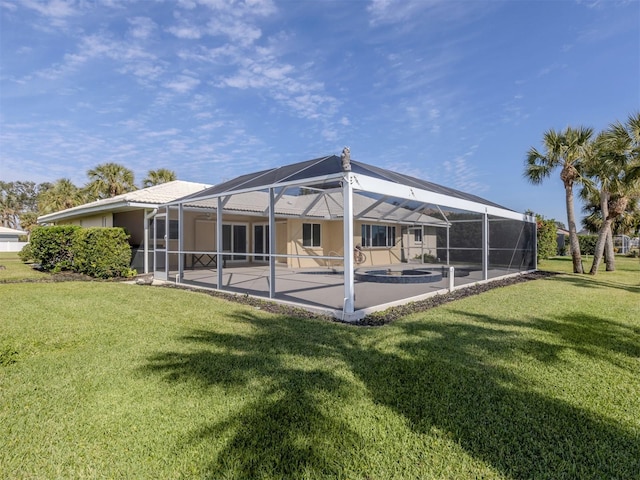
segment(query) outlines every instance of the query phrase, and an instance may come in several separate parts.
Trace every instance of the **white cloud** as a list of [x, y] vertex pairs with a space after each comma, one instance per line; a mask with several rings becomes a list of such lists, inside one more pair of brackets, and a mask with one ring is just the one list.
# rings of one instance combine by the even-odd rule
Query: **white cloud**
[[0, 7], [11, 11], [14, 12], [17, 10], [17, 5], [14, 3], [10, 1], [5, 0], [1, 0], [0, 3]]
[[199, 28], [195, 26], [184, 24], [180, 24], [182, 25], [172, 26], [167, 29], [168, 32], [179, 38], [184, 39], [199, 39], [202, 35]]
[[500, 2], [474, 1], [428, 0], [372, 0], [366, 10], [369, 14], [369, 24], [373, 27], [381, 27], [387, 25], [393, 25], [396, 31], [406, 31], [410, 29], [435, 30], [449, 27], [453, 23], [467, 22], [481, 15], [486, 14], [489, 10], [500, 7]]
[[165, 83], [164, 86], [175, 91], [179, 93], [185, 93], [195, 88], [200, 84], [200, 80], [191, 76], [187, 75], [179, 75], [173, 80]]
[[55, 80], [77, 70], [85, 64], [93, 60], [106, 58], [118, 63], [115, 70], [121, 73], [130, 73], [140, 78], [151, 79], [158, 77], [164, 70], [163, 63], [158, 61], [154, 54], [150, 53], [140, 46], [130, 42], [117, 40], [107, 35], [96, 34], [87, 36], [81, 38], [75, 52], [65, 54], [62, 62], [36, 72], [37, 76], [51, 80]]
[[478, 180], [478, 174], [475, 167], [469, 161], [477, 148], [477, 145], [474, 145], [465, 153], [451, 160], [447, 160], [442, 164], [443, 168], [443, 172], [439, 175], [442, 179], [438, 183], [463, 191], [477, 194], [482, 192], [488, 190], [487, 186]]
[[154, 138], [157, 137], [174, 136], [180, 133], [180, 132], [181, 131], [176, 128], [170, 128], [172, 129], [168, 129], [160, 131], [155, 131], [147, 132], [143, 135], [146, 137], [150, 137]]
[[53, 19], [62, 19], [66, 17], [72, 16], [78, 13], [73, 7], [71, 2], [63, 0], [52, 0], [43, 2], [35, 0], [23, 0], [21, 4], [26, 7], [34, 10], [46, 17]]
[[130, 31], [131, 35], [136, 38], [143, 39], [150, 37], [153, 32], [157, 27], [157, 25], [154, 21], [149, 18], [145, 17], [136, 17], [128, 20], [132, 27], [131, 27]]
[[211, 20], [207, 26], [207, 33], [211, 35], [221, 35], [226, 36], [233, 42], [243, 46], [247, 46], [252, 44], [262, 36], [261, 30], [255, 26], [244, 22], [229, 18], [225, 19], [220, 19], [216, 18]]
[[274, 2], [271, 0], [240, 0], [236, 1], [218, 0], [196, 0], [197, 3], [207, 7], [219, 13], [227, 13], [231, 15], [239, 17], [254, 16], [267, 16], [276, 12], [276, 8]]
[[372, 0], [367, 9], [370, 15], [370, 23], [373, 25], [398, 23], [410, 19], [420, 12], [428, 9], [433, 10], [448, 3], [450, 8], [452, 3], [445, 0]]

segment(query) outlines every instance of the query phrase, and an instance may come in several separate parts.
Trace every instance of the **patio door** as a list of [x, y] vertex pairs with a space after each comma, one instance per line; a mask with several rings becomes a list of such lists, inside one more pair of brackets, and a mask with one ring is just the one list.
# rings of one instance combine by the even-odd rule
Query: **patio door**
[[264, 262], [268, 261], [268, 256], [259, 254], [269, 254], [269, 224], [253, 224], [253, 241], [254, 247], [253, 251], [255, 255], [254, 260], [258, 262]]
[[168, 280], [167, 269], [167, 240], [168, 234], [167, 230], [166, 213], [155, 215], [152, 222], [153, 250], [153, 266], [154, 278], [161, 280]]
[[223, 224], [222, 227], [223, 252], [230, 252], [235, 255], [225, 255], [225, 259], [232, 262], [237, 261], [246, 261], [247, 257], [247, 231], [248, 229], [247, 224]]

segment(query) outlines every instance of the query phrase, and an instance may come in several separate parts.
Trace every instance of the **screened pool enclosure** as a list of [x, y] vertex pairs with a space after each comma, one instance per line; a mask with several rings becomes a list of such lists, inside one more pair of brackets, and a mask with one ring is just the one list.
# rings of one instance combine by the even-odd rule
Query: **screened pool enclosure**
[[147, 233], [153, 246], [154, 277], [161, 280], [268, 298], [326, 312], [348, 321], [360, 319], [369, 312], [468, 285], [536, 270], [536, 225], [534, 219], [476, 196], [350, 159], [346, 148], [341, 157], [333, 155], [242, 176], [162, 206], [148, 223]]

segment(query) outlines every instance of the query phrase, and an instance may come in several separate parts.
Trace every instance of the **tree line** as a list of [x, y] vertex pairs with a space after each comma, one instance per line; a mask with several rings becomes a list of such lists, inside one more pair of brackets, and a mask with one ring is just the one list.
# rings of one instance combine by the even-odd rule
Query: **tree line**
[[[38, 217], [47, 214], [70, 208], [93, 201], [112, 197], [138, 189], [135, 183], [133, 171], [117, 163], [103, 163], [87, 171], [88, 181], [82, 186], [76, 186], [70, 179], [64, 178], [59, 179], [52, 183], [46, 182], [37, 184], [31, 181], [0, 182], [0, 226], [30, 231], [36, 224]], [[144, 188], [176, 180], [176, 172], [163, 168], [155, 170], [150, 170], [139, 187]]]
[[584, 273], [576, 225], [574, 203], [574, 188], [579, 188], [579, 194], [586, 204], [585, 210], [588, 214], [583, 224], [598, 233], [593, 261], [590, 272], [595, 275], [604, 255], [606, 260], [606, 270], [615, 270], [615, 257], [613, 247], [612, 233], [616, 228], [621, 232], [637, 232], [640, 227], [640, 221], [638, 201], [640, 197], [640, 112], [629, 116], [625, 123], [616, 121], [603, 131], [596, 133], [589, 127], [568, 127], [562, 131], [551, 129], [544, 133], [541, 151], [533, 146], [526, 155], [524, 177], [534, 184], [540, 184], [556, 170], [560, 169], [560, 177], [564, 186], [570, 245], [574, 273]]

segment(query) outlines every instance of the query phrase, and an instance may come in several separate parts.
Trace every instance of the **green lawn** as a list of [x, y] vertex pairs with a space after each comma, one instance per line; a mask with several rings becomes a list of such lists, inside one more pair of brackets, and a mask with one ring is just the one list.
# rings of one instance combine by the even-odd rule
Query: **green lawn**
[[20, 261], [16, 253], [6, 252], [0, 252], [0, 266], [4, 266], [6, 268], [0, 270], [0, 283], [20, 281], [28, 281], [41, 280], [47, 277], [45, 274], [34, 269]]
[[[497, 289], [411, 316], [382, 327], [361, 327], [278, 316], [195, 292], [103, 282], [24, 283], [0, 284], [0, 478], [210, 478], [214, 479], [323, 478], [367, 479], [414, 478], [533, 478], [628, 479], [640, 476], [640, 261], [620, 258], [617, 272], [603, 272], [596, 276], [565, 274]], [[560, 259], [543, 263], [542, 268], [568, 272], [571, 260]]]

